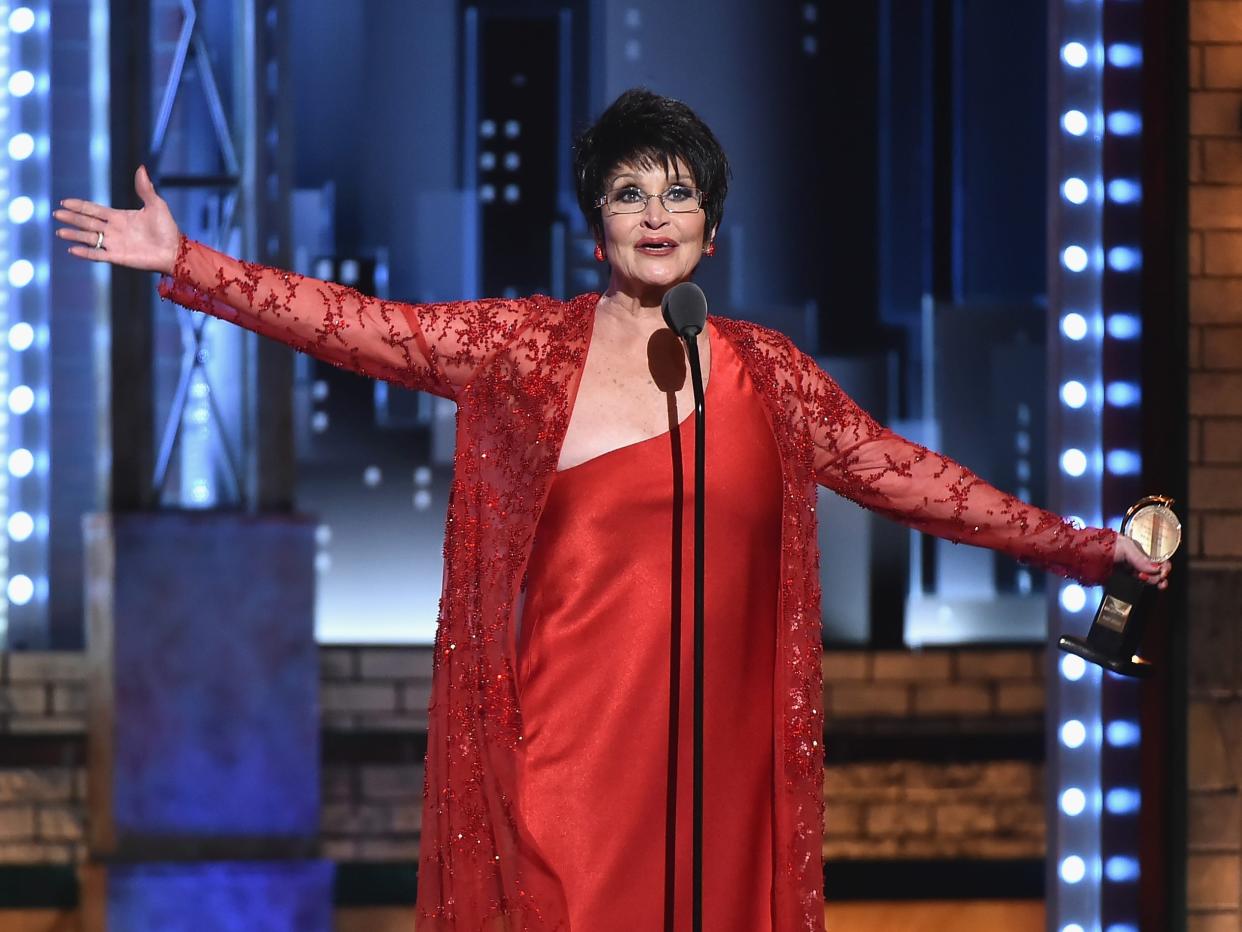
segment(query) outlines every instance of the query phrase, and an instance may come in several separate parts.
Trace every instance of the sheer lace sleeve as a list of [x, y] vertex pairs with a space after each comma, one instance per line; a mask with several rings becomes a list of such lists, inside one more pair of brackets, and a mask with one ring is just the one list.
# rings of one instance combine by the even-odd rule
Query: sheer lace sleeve
[[963, 542], [1004, 552], [1014, 558], [1092, 585], [1104, 582], [1113, 571], [1115, 532], [1105, 529], [1076, 527], [1058, 516], [998, 490], [965, 467], [881, 426], [855, 403], [810, 357], [798, 354], [799, 377], [805, 409], [814, 444], [815, 472], [819, 483], [869, 509], [920, 530], [956, 542]]
[[527, 314], [523, 301], [491, 300], [418, 305], [379, 300], [347, 287], [230, 257], [183, 236], [173, 274], [160, 280], [160, 295], [190, 309], [205, 312], [284, 343], [324, 361], [375, 378], [455, 399], [482, 363], [513, 338]]

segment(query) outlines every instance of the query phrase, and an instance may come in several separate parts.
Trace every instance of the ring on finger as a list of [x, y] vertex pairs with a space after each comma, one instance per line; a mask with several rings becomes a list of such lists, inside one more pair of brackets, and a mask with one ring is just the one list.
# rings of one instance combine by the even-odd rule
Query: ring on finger
[[97, 239], [94, 246], [95, 250], [102, 250], [104, 246], [104, 232], [101, 230], [97, 232]]

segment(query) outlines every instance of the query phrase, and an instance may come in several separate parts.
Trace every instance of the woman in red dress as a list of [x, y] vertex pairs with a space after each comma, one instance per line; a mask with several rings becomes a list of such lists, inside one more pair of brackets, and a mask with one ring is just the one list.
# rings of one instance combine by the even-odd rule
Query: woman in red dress
[[[611, 273], [607, 291], [562, 302], [544, 298], [411, 305], [377, 300], [337, 285], [230, 258], [184, 237], [142, 168], [135, 179], [141, 210], [120, 210], [70, 198], [54, 214], [74, 256], [162, 273], [161, 294], [363, 374], [452, 398], [458, 405], [457, 443], [429, 725], [417, 916], [419, 932], [602, 932], [690, 927], [691, 576], [694, 432], [687, 427], [693, 403], [683, 347], [661, 319], [661, 298], [714, 252], [727, 187], [728, 163], [711, 130], [685, 105], [642, 90], [621, 96], [577, 142], [575, 164], [579, 201]], [[729, 427], [708, 432], [705, 756], [704, 926], [714, 932], [822, 930], [822, 682], [815, 483], [926, 532], [991, 548], [1088, 583], [1100, 583], [1119, 561], [1163, 588], [1168, 571], [1110, 530], [1080, 529], [995, 489], [961, 466], [878, 425], [785, 337], [757, 325], [712, 316], [698, 340], [712, 419]], [[673, 691], [681, 695], [679, 720], [668, 718]]]

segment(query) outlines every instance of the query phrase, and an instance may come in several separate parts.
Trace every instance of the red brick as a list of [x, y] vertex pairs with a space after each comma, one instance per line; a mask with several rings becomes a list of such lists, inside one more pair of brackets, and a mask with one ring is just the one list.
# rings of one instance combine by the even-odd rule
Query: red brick
[[825, 807], [825, 835], [835, 837], [857, 837], [863, 834], [864, 807], [860, 804], [850, 804], [838, 802], [833, 802]]
[[1208, 275], [1239, 275], [1242, 271], [1242, 233], [1226, 232], [1209, 232], [1197, 234], [1202, 237], [1202, 254], [1203, 272]]
[[72, 845], [39, 843], [24, 841], [12, 843], [0, 843], [0, 863], [28, 865], [33, 864], [65, 864], [72, 863], [74, 859], [74, 850]]
[[1190, 850], [1197, 851], [1229, 849], [1237, 850], [1242, 843], [1242, 834], [1239, 830], [1242, 825], [1242, 806], [1236, 793], [1220, 794], [1209, 794], [1191, 793], [1188, 798], [1187, 817], [1187, 839]]
[[1202, 48], [1203, 62], [1203, 86], [1208, 88], [1235, 89], [1242, 89], [1242, 46], [1210, 46]]
[[1042, 650], [1020, 649], [1001, 650], [961, 650], [957, 656], [957, 675], [960, 680], [1032, 679], [1039, 676]]
[[1193, 177], [1197, 167], [1193, 166], [1191, 181], [1231, 184], [1242, 182], [1242, 141], [1229, 139], [1192, 140], [1190, 156], [1198, 162], [1199, 177]]
[[874, 680], [929, 681], [948, 681], [951, 677], [951, 654], [946, 651], [882, 651], [874, 654], [872, 673]]
[[1189, 394], [1190, 414], [1202, 416], [1221, 416], [1242, 415], [1242, 374], [1217, 372], [1191, 372], [1190, 377], [1190, 389]]
[[1208, 42], [1213, 43], [1242, 41], [1242, 4], [1234, 0], [1193, 0], [1190, 4], [1190, 38], [1192, 42]]
[[0, 770], [0, 803], [17, 802], [67, 801], [72, 797], [73, 787], [73, 771], [63, 768], [41, 769], [26, 769]]
[[1198, 137], [1234, 137], [1242, 135], [1242, 93], [1234, 91], [1198, 90], [1190, 92], [1190, 107], [1189, 122], [1191, 135]]
[[1000, 683], [997, 688], [996, 711], [1002, 715], [1033, 715], [1042, 713], [1046, 706], [1045, 690], [1042, 684], [1022, 684]]
[[1188, 237], [1188, 271], [1192, 276], [1204, 273], [1203, 256], [1203, 233], [1191, 231]]
[[[1197, 464], [1205, 462], [1203, 435], [1204, 426], [1207, 422], [1203, 419], [1193, 418], [1188, 421], [1188, 430], [1189, 462]], [[1237, 460], [1233, 457], [1228, 457], [1226, 461], [1232, 462]]]
[[34, 807], [27, 805], [14, 807], [6, 807], [0, 808], [0, 840], [26, 840], [35, 838], [35, 824]]
[[1186, 859], [1187, 895], [1187, 905], [1191, 908], [1236, 908], [1239, 901], [1239, 876], [1242, 872], [1242, 861], [1237, 854], [1191, 854]]
[[1210, 142], [1229, 142], [1229, 140], [1206, 140], [1190, 139], [1188, 147], [1188, 180], [1193, 184], [1205, 181], [1204, 158], [1204, 146]]
[[1201, 367], [1201, 360], [1202, 332], [1204, 328], [1200, 326], [1191, 326], [1188, 330], [1188, 365], [1190, 369], [1197, 369]]
[[[1242, 463], [1242, 420], [1222, 419], [1207, 419], [1191, 422], [1192, 431], [1195, 427], [1201, 427], [1201, 449], [1202, 461], [1206, 463]], [[1192, 442], [1192, 455], [1197, 448]]]
[[980, 717], [989, 715], [992, 711], [992, 698], [990, 689], [983, 685], [962, 683], [946, 685], [923, 685], [915, 687], [914, 704], [915, 714], [921, 716], [935, 716], [939, 715]]
[[879, 803], [868, 806], [866, 814], [866, 832], [868, 836], [897, 836], [928, 834], [932, 827], [932, 816], [929, 807], [902, 803]]
[[1242, 914], [1237, 910], [1232, 910], [1225, 912], [1217, 912], [1198, 914], [1190, 914], [1187, 918], [1186, 932], [1237, 932], [1242, 926]]
[[1203, 48], [1196, 46], [1189, 46], [1188, 65], [1188, 88], [1197, 89], [1203, 86]]
[[1239, 786], [1230, 766], [1227, 742], [1219, 720], [1222, 716], [1215, 702], [1208, 700], [1192, 699], [1189, 704], [1187, 716], [1187, 776], [1189, 789], [1235, 791]]
[[1201, 367], [1206, 370], [1242, 370], [1242, 327], [1208, 327], [1203, 335]]
[[870, 653], [865, 651], [828, 651], [823, 654], [821, 665], [825, 684], [838, 681], [865, 680], [869, 678]]
[[1242, 509], [1242, 466], [1197, 466], [1190, 469], [1188, 494], [1196, 509]]
[[53, 806], [51, 807], [40, 807], [37, 813], [37, 833], [39, 838], [49, 841], [78, 841], [83, 839], [85, 814], [79, 807]]
[[838, 718], [881, 717], [900, 717], [909, 714], [909, 689], [905, 685], [861, 683], [857, 684], [840, 683], [832, 685], [828, 691], [828, 717]]
[[1215, 185], [1195, 184], [1190, 186], [1189, 212], [1190, 228], [1199, 230], [1216, 229], [1242, 229], [1242, 186], [1232, 185]]
[[1203, 514], [1201, 518], [1203, 533], [1203, 556], [1208, 558], [1235, 557], [1242, 556], [1242, 515], [1223, 515]]
[[1190, 281], [1190, 309], [1191, 321], [1196, 324], [1242, 324], [1242, 280], [1221, 278], [1212, 279], [1196, 278]]
[[996, 814], [992, 805], [981, 803], [956, 803], [939, 806], [936, 811], [936, 832], [946, 835], [977, 835], [994, 833], [997, 828]]

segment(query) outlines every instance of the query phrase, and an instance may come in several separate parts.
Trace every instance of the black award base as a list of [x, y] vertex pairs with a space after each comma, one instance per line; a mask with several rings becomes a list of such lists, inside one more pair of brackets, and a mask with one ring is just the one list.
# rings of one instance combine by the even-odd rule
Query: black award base
[[1117, 568], [1109, 580], [1102, 601], [1086, 638], [1062, 636], [1058, 644], [1061, 649], [1119, 674], [1135, 677], [1148, 677], [1154, 666], [1139, 655], [1145, 622], [1145, 605], [1151, 594], [1151, 587], [1123, 568]]

